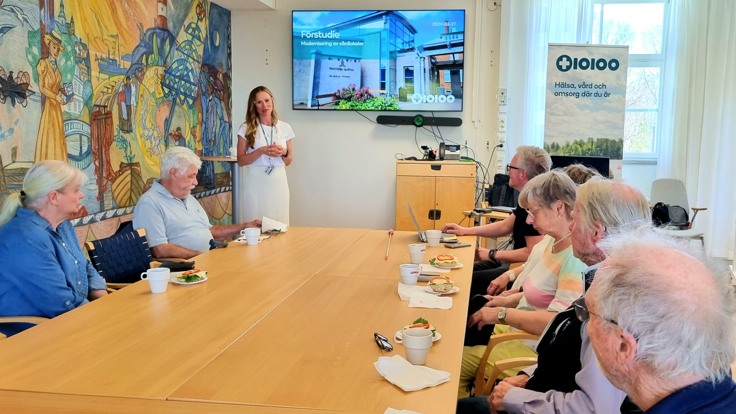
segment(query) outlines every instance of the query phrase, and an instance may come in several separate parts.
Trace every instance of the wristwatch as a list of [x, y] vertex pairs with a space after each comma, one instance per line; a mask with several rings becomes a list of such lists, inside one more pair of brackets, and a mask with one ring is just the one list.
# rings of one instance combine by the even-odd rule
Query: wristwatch
[[281, 155], [281, 157], [288, 157], [289, 151], [288, 153], [288, 149], [284, 154]]
[[507, 308], [503, 307], [501, 307], [497, 315], [497, 320], [498, 318], [499, 322], [506, 324], [505, 320], [507, 312]]
[[491, 249], [489, 250], [489, 254], [488, 256], [489, 260], [494, 261], [495, 261], [495, 257], [497, 250], [495, 249]]

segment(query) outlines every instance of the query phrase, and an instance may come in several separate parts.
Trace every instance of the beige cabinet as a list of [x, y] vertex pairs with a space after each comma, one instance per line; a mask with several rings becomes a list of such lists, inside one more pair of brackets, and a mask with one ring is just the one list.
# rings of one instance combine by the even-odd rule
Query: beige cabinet
[[465, 217], [463, 211], [472, 210], [474, 206], [476, 171], [475, 163], [469, 162], [447, 161], [397, 161], [396, 170], [397, 179], [396, 190], [396, 230], [416, 230], [408, 212], [407, 203], [411, 205], [421, 230], [434, 229], [441, 229], [444, 224], [450, 222], [460, 223]]

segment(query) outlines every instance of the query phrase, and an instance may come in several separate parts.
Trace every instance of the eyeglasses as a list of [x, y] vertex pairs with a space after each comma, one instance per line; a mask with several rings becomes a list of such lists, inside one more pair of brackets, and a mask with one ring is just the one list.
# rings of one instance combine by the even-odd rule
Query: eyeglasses
[[387, 338], [381, 334], [376, 332], [375, 334], [374, 332], [374, 339], [379, 348], [384, 351], [391, 351], [393, 350], [393, 346], [389, 343]]
[[507, 175], [509, 173], [511, 169], [519, 170], [520, 171], [524, 171], [523, 169], [515, 166], [510, 165], [512, 164], [507, 164], [506, 167], [506, 171]]
[[540, 207], [533, 211], [528, 210], [530, 209], [525, 209], [525, 210], [530, 217], [534, 218], [536, 213], [542, 209], [542, 207]]
[[590, 315], [596, 316], [608, 322], [618, 326], [618, 323], [614, 320], [608, 319], [590, 311], [587, 307], [584, 295], [573, 302], [572, 305], [574, 307], [575, 313], [580, 322], [585, 322], [590, 319]]

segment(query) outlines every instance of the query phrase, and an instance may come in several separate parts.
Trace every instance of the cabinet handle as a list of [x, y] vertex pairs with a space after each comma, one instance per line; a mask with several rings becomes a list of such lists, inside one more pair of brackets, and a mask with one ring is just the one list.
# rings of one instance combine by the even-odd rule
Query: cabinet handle
[[435, 171], [440, 171], [442, 167], [442, 165], [440, 164], [431, 164], [431, 169]]
[[437, 209], [430, 209], [428, 212], [428, 218], [431, 220], [440, 220], [441, 218], [441, 210]]

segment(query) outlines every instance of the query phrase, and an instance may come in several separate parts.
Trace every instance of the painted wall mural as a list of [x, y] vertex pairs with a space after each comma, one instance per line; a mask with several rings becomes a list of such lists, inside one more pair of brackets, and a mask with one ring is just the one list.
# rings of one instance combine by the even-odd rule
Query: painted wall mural
[[[227, 155], [231, 145], [231, 36], [229, 11], [206, 0], [0, 0], [0, 202], [9, 191], [19, 191], [25, 171], [35, 162], [46, 159], [64, 160], [81, 169], [88, 178], [81, 217], [126, 215], [159, 173], [159, 157], [171, 145], [187, 146], [202, 156]], [[226, 163], [204, 162], [197, 191], [203, 196], [230, 191], [229, 167]]]

